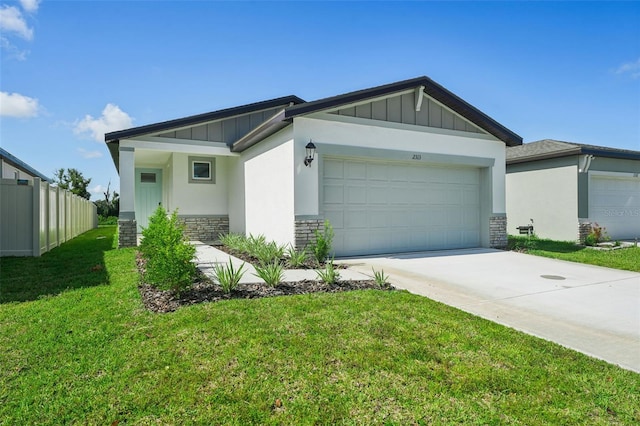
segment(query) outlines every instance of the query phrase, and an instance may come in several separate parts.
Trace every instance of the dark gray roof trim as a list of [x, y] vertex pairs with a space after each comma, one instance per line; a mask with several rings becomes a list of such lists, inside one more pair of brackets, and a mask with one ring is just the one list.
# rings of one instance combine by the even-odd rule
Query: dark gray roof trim
[[527, 143], [520, 146], [508, 148], [506, 154], [506, 164], [512, 164], [576, 155], [592, 155], [601, 157], [636, 160], [640, 160], [640, 151], [629, 150], [568, 142], [548, 139]]
[[247, 149], [289, 125], [291, 121], [285, 121], [284, 117], [285, 115], [285, 110], [283, 109], [272, 117], [255, 128], [232, 144], [231, 151], [234, 152], [241, 152]]
[[38, 177], [44, 181], [49, 182], [53, 182], [53, 180], [33, 168], [21, 160], [11, 154], [4, 149], [0, 148], [0, 158], [4, 159], [8, 162], [21, 169], [36, 177]]
[[225, 109], [157, 123], [112, 132], [105, 134], [105, 140], [107, 143], [117, 141], [123, 138], [127, 138], [144, 135], [152, 133], [167, 131], [176, 128], [195, 125], [211, 121], [218, 120], [261, 110], [275, 108], [279, 106], [285, 107], [292, 103], [295, 104], [302, 103], [305, 101], [296, 96], [291, 95], [283, 97]]
[[426, 76], [416, 78], [367, 89], [352, 92], [292, 106], [286, 109], [286, 118], [292, 118], [296, 116], [333, 108], [342, 105], [361, 101], [424, 85], [425, 93], [505, 143], [510, 146], [522, 145], [522, 138], [445, 88]]

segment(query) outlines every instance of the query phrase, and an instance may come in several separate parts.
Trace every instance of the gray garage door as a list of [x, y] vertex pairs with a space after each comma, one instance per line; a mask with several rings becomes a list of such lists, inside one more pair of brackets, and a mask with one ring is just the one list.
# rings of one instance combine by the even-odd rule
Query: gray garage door
[[613, 239], [631, 239], [640, 237], [640, 178], [630, 176], [626, 177], [616, 176], [592, 175], [589, 184], [589, 219], [605, 227], [609, 236]]
[[326, 157], [323, 164], [322, 205], [325, 218], [330, 221], [335, 231], [334, 248], [337, 256], [476, 247], [480, 245], [479, 169], [475, 168], [427, 166], [423, 164]]

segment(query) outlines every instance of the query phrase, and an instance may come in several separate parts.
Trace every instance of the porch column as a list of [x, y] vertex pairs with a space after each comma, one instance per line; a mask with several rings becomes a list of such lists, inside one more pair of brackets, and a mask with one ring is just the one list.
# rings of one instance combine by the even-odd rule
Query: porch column
[[119, 244], [119, 248], [137, 246], [137, 224], [135, 216], [135, 148], [119, 146], [119, 153], [120, 196], [120, 209], [118, 222]]

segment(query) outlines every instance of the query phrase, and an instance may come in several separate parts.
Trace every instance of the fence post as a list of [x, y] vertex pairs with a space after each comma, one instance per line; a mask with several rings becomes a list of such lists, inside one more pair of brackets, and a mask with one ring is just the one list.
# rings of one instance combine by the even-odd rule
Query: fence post
[[34, 257], [38, 257], [41, 255], [40, 248], [40, 195], [41, 187], [40, 178], [36, 177], [33, 181], [33, 189], [32, 194], [33, 198], [32, 209], [32, 226], [33, 230], [32, 243], [32, 254]]

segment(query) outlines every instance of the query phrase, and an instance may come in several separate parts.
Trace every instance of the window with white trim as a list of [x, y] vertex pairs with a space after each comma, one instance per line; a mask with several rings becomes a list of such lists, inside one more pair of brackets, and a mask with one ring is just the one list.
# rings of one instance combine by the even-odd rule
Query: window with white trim
[[199, 157], [189, 157], [189, 183], [215, 183], [215, 158]]

